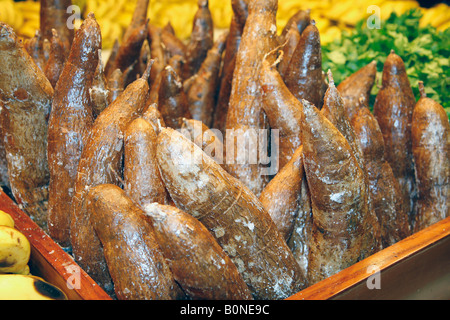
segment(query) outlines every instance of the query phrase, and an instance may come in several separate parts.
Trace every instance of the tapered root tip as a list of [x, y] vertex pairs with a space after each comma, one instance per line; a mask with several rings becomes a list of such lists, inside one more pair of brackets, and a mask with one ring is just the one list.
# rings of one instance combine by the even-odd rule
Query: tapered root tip
[[330, 86], [334, 86], [334, 81], [332, 73], [330, 69], [328, 69], [327, 73], [329, 84]]
[[423, 81], [418, 81], [418, 85], [421, 98], [422, 97], [423, 98], [427, 97], [425, 90], [424, 84]]
[[148, 61], [146, 70], [145, 71], [142, 76], [142, 79], [147, 80], [149, 79], [151, 71], [152, 65], [153, 67], [154, 59], [152, 59]]

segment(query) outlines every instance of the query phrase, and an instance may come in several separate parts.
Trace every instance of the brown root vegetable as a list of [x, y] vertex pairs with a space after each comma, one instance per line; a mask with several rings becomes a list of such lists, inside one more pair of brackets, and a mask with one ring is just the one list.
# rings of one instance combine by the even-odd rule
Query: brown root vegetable
[[[242, 150], [236, 150], [239, 142], [233, 138], [227, 139], [226, 144], [227, 159], [226, 164], [227, 171], [244, 183], [258, 197], [268, 181], [268, 175], [264, 174], [264, 169], [260, 156], [254, 163], [249, 154], [254, 153], [257, 146], [252, 144], [252, 135], [257, 131], [268, 127], [267, 119], [262, 108], [262, 89], [259, 81], [261, 68], [263, 59], [267, 53], [275, 48], [277, 41], [276, 14], [279, 2], [273, 0], [267, 1], [250, 1], [248, 9], [248, 14], [236, 59], [236, 64], [233, 77], [232, 88], [226, 122], [226, 128], [235, 133], [243, 133], [246, 144]], [[259, 146], [259, 156], [267, 150], [262, 150], [263, 146]]]
[[368, 249], [362, 247], [365, 235], [364, 217], [367, 213], [365, 176], [358, 164], [346, 139], [332, 123], [322, 115], [316, 107], [303, 99], [302, 104], [302, 127], [303, 159], [309, 190], [311, 195], [312, 215], [312, 225], [308, 266], [308, 279], [310, 285], [322, 280], [336, 273], [357, 262], [361, 255], [361, 252]]
[[91, 188], [86, 200], [86, 208], [89, 213], [91, 223], [102, 244], [103, 250], [109, 271], [113, 280], [115, 293], [119, 300], [172, 300], [186, 297], [176, 283], [156, 238], [153, 226], [147, 219], [143, 210], [127, 197], [124, 191], [115, 185], [109, 184], [104, 184]]
[[161, 28], [150, 23], [148, 27], [148, 33], [147, 37], [150, 47], [151, 59], [154, 60], [154, 65], [151, 72], [150, 81], [153, 85], [159, 85], [159, 82], [155, 80], [162, 71], [167, 64], [166, 56], [165, 53], [161, 37], [162, 30]]
[[151, 124], [153, 129], [157, 136], [159, 133], [161, 128], [166, 126], [163, 118], [160, 112], [159, 112], [157, 104], [151, 104], [150, 106], [146, 107], [147, 108], [143, 111], [142, 118], [147, 121]]
[[130, 23], [127, 27], [123, 35], [122, 40], [124, 42], [125, 42], [131, 37], [134, 32], [142, 27], [142, 25], [146, 24], [147, 18], [148, 8], [150, 0], [137, 0], [136, 3]]
[[[2, 137], [0, 140], [0, 186], [6, 193], [7, 191], [5, 190], [10, 190], [10, 186], [8, 174], [8, 164], [6, 156], [5, 143], [3, 138], [3, 134], [1, 130], [1, 120], [0, 122], [0, 136]], [[0, 100], [0, 111], [4, 106], [4, 105], [1, 99]], [[1, 116], [1, 111], [0, 114]]]
[[293, 15], [290, 18], [284, 27], [280, 36], [282, 42], [286, 41], [288, 33], [289, 33], [292, 27], [295, 27], [298, 31], [300, 35], [306, 27], [310, 24], [311, 20], [310, 14], [310, 10], [304, 10], [300, 9]]
[[108, 58], [105, 65], [104, 72], [104, 73], [107, 78], [108, 79], [114, 71], [112, 68], [114, 67], [114, 62], [118, 52], [120, 45], [118, 39], [115, 39], [113, 46], [111, 50]]
[[180, 128], [180, 132], [187, 138], [198, 146], [209, 156], [215, 160], [218, 164], [223, 165], [223, 137], [221, 132], [216, 129], [211, 129], [202, 122], [198, 120], [182, 118], [182, 123]]
[[137, 118], [128, 125], [124, 134], [124, 189], [129, 197], [136, 203], [142, 207], [143, 203], [154, 202], [164, 204], [168, 204], [168, 195], [160, 175], [156, 158], [156, 140], [157, 136], [150, 123], [142, 118]]
[[303, 288], [304, 278], [286, 243], [278, 231], [276, 226], [256, 196], [241, 182], [230, 175], [196, 145], [178, 132], [169, 128], [163, 128], [158, 137], [157, 158], [162, 177], [167, 189], [178, 208], [192, 215], [205, 225], [237, 267], [244, 280], [249, 287], [255, 299], [280, 299], [289, 296]]
[[95, 118], [109, 105], [109, 101], [110, 91], [109, 92], [106, 76], [104, 73], [103, 64], [101, 56], [101, 49], [99, 49], [98, 56], [98, 62], [89, 92], [90, 98], [91, 99], [94, 118]]
[[322, 58], [320, 38], [319, 32], [315, 24], [314, 20], [312, 20], [302, 33], [297, 46], [292, 56], [288, 67], [285, 73], [284, 78], [286, 85], [298, 100], [305, 99], [320, 109], [322, 101], [322, 85], [323, 81], [322, 74]]
[[[279, 168], [283, 168], [285, 164], [289, 162], [294, 153], [301, 145], [301, 102], [289, 91], [277, 69], [276, 63], [272, 64], [265, 58], [262, 64], [260, 78], [260, 83], [263, 91], [262, 100], [262, 106], [268, 119], [271, 128], [279, 130], [279, 145], [278, 156]], [[283, 58], [282, 51], [279, 60], [277, 62]]]
[[51, 108], [53, 93], [53, 88], [42, 70], [35, 64], [30, 56], [25, 50], [11, 27], [0, 22], [0, 96], [3, 106], [0, 112], [1, 127], [8, 165], [8, 172], [11, 190], [15, 200], [23, 209], [42, 229], [47, 230], [47, 208], [49, 173], [47, 158], [47, 121]]
[[232, 85], [232, 81], [235, 67], [236, 56], [240, 43], [244, 27], [248, 14], [248, 0], [233, 0], [232, 3], [233, 14], [229, 29], [223, 61], [218, 95], [213, 118], [214, 118], [211, 127], [219, 130], [223, 133], [225, 133], [226, 120], [228, 109], [228, 105], [230, 97]]
[[170, 31], [169, 29], [165, 27], [161, 29], [161, 43], [164, 45], [166, 57], [166, 60], [168, 60], [174, 56], [177, 55], [184, 57], [186, 53], [186, 44], [180, 39], [176, 36], [172, 28]]
[[308, 272], [309, 254], [312, 229], [312, 217], [311, 198], [305, 173], [303, 167], [303, 173], [300, 191], [301, 191], [300, 197], [298, 210], [294, 223], [292, 232], [287, 243], [293, 254], [303, 273], [306, 277], [306, 282], [305, 286], [308, 286]]
[[371, 195], [369, 191], [369, 184], [366, 166], [364, 159], [363, 151], [361, 147], [360, 142], [351, 123], [346, 114], [343, 100], [334, 83], [331, 70], [328, 70], [328, 78], [329, 85], [324, 97], [324, 103], [321, 112], [339, 131], [347, 141], [351, 149], [352, 153], [365, 176], [365, 183], [366, 191], [364, 194], [365, 198], [364, 201], [367, 206], [363, 219], [368, 221], [362, 224], [367, 228], [364, 233], [367, 245], [363, 245], [364, 248], [370, 248], [369, 252], [362, 252], [362, 259], [372, 254], [381, 249], [382, 244], [381, 239], [380, 223], [374, 210]]
[[53, 29], [53, 35], [51, 39], [51, 48], [49, 58], [45, 65], [44, 72], [46, 76], [49, 80], [54, 89], [56, 86], [56, 84], [63, 69], [66, 59], [64, 49], [64, 45], [60, 39], [55, 29]]
[[209, 9], [209, 0], [198, 0], [198, 9], [194, 17], [192, 30], [189, 42], [186, 47], [185, 56], [186, 63], [183, 68], [183, 73], [179, 76], [183, 79], [187, 79], [196, 74], [207, 55], [207, 52], [212, 48], [214, 40], [214, 26], [210, 10]]
[[377, 62], [374, 60], [345, 79], [337, 86], [337, 88], [341, 95], [344, 102], [345, 110], [348, 118], [352, 120], [353, 116], [358, 113], [359, 109], [368, 105], [372, 88], [373, 88], [377, 72]]
[[191, 215], [175, 207], [156, 203], [149, 203], [144, 206], [145, 213], [150, 217], [155, 230], [156, 238], [177, 282], [190, 299], [197, 300], [252, 300], [252, 294], [243, 280], [236, 266], [204, 225]]
[[94, 120], [92, 104], [89, 93], [99, 59], [98, 52], [101, 47], [101, 30], [93, 15], [89, 15], [75, 35], [69, 55], [55, 90], [48, 126], [48, 158], [50, 173], [48, 208], [49, 232], [53, 239], [65, 247], [70, 245], [69, 231], [70, 227], [70, 210], [74, 191], [78, 165], [81, 155]]
[[208, 51], [207, 55], [195, 76], [193, 83], [191, 84], [187, 93], [187, 98], [191, 115], [193, 119], [199, 120], [209, 127], [212, 125], [213, 115], [216, 98], [217, 88], [219, 81], [219, 76], [223, 52], [225, 48], [227, 33], [222, 33], [215, 42], [212, 48]]
[[443, 107], [438, 103], [432, 99], [426, 96], [425, 90], [423, 82], [419, 81], [419, 88], [421, 95], [415, 106], [412, 119], [412, 148], [415, 164], [418, 192], [417, 209], [414, 230], [418, 231], [423, 229], [438, 221], [450, 216], [450, 127], [447, 115]]
[[288, 67], [290, 63], [291, 58], [300, 40], [301, 34], [295, 24], [292, 24], [287, 32], [285, 36], [285, 40], [283, 44], [283, 59], [279, 62], [278, 66], [278, 70], [282, 78], [284, 79], [285, 74]]
[[151, 64], [142, 77], [129, 85], [116, 100], [112, 103], [96, 118], [80, 158], [75, 186], [74, 196], [72, 200], [70, 234], [73, 254], [76, 262], [108, 293], [112, 291], [112, 282], [104, 258], [101, 245], [90, 223], [90, 217], [86, 209], [86, 197], [91, 187], [107, 183], [119, 185], [122, 179], [121, 174], [123, 151], [123, 140], [125, 129], [130, 122], [140, 115], [145, 105], [147, 93], [149, 89], [148, 80]]
[[303, 165], [302, 156], [303, 148], [301, 145], [295, 152], [290, 160], [275, 176], [267, 185], [263, 190], [259, 198], [262, 204], [269, 214], [276, 225], [281, 235], [288, 241], [293, 231], [295, 221], [300, 207], [301, 195], [301, 190], [303, 175]]
[[112, 73], [107, 79], [107, 84], [109, 92], [108, 99], [108, 105], [114, 102], [118, 96], [122, 93], [124, 89], [123, 78], [123, 74], [121, 70], [117, 69], [112, 72]]
[[24, 43], [24, 47], [36, 65], [43, 71], [45, 70], [45, 66], [46, 62], [44, 55], [43, 42], [40, 30], [36, 30], [35, 36], [29, 39], [25, 39]]
[[40, 3], [40, 31], [42, 38], [41, 40], [52, 38], [52, 29], [56, 30], [64, 46], [65, 57], [66, 55], [67, 57], [71, 48], [75, 32], [74, 28], [70, 28], [69, 20], [72, 13], [69, 8], [72, 4], [72, 0], [42, 0]]
[[406, 72], [403, 60], [392, 50], [386, 60], [383, 68], [382, 83], [382, 87], [379, 91], [375, 100], [373, 111], [382, 132], [385, 145], [385, 158], [389, 163], [401, 187], [403, 196], [404, 207], [410, 218], [410, 224], [413, 224], [415, 213], [415, 205], [417, 194], [415, 179], [415, 174], [411, 141], [411, 123], [413, 110], [416, 102]]
[[384, 143], [382, 134], [376, 119], [367, 107], [361, 107], [352, 120], [352, 125], [359, 140], [363, 154], [366, 169], [368, 177], [369, 191], [373, 209], [378, 218], [380, 226], [382, 246], [387, 247], [408, 236], [410, 232], [408, 217], [403, 207], [400, 188], [389, 164], [384, 157]]
[[166, 66], [161, 74], [161, 81], [158, 93], [158, 108], [164, 120], [166, 126], [174, 128], [180, 128], [180, 119], [184, 117], [187, 118], [191, 118], [188, 101], [179, 75], [175, 72], [171, 66]]
[[140, 51], [144, 41], [147, 37], [148, 29], [148, 21], [141, 24], [139, 28], [134, 29], [128, 38], [120, 45], [113, 65], [111, 70], [120, 69], [125, 76], [127, 69], [131, 68], [131, 70], [128, 70], [129, 74], [127, 76], [124, 80], [125, 87], [130, 83], [135, 80], [138, 72], [136, 66], [139, 59]]

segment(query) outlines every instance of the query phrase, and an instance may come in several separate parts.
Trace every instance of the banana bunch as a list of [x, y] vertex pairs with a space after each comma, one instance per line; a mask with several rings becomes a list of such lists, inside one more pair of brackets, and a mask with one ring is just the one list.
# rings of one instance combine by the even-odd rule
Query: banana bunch
[[31, 249], [30, 244], [25, 235], [16, 229], [14, 221], [8, 213], [0, 210], [0, 300], [56, 300], [67, 299], [66, 295], [60, 289], [45, 281], [41, 278], [30, 274], [29, 262]]
[[11, 26], [15, 29], [17, 30], [21, 28], [24, 23], [24, 14], [21, 12], [17, 12], [16, 8], [15, 7], [15, 2], [12, 0], [0, 0], [0, 21], [4, 22]]
[[0, 210], [0, 274], [5, 273], [25, 274], [29, 274], [29, 268], [28, 264], [30, 256], [30, 244], [26, 236], [14, 227], [14, 221], [8, 213]]
[[30, 0], [18, 2], [14, 2], [11, 0], [0, 0], [0, 20], [4, 21], [1, 16], [1, 12], [2, 12], [4, 8], [3, 6], [5, 2], [12, 2], [13, 14], [17, 19], [21, 19], [20, 26], [16, 23], [11, 24], [6, 21], [9, 24], [15, 29], [20, 37], [26, 38], [30, 38], [34, 36], [36, 32], [40, 27], [40, 17], [39, 13], [40, 7], [39, 1], [32, 1]]
[[431, 8], [422, 11], [423, 15], [418, 26], [423, 27], [427, 25], [431, 25], [439, 31], [443, 31], [450, 28], [450, 6], [444, 3], [440, 3]]

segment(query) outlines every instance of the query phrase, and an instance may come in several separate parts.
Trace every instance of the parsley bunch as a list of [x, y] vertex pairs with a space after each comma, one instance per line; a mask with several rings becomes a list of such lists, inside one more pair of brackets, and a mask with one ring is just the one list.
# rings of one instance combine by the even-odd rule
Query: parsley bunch
[[373, 109], [373, 103], [381, 85], [381, 74], [385, 60], [392, 49], [403, 59], [409, 80], [417, 100], [419, 99], [418, 81], [423, 80], [427, 96], [440, 103], [445, 108], [450, 119], [450, 104], [448, 92], [450, 92], [450, 28], [440, 33], [433, 26], [419, 27], [419, 21], [422, 15], [418, 9], [413, 9], [401, 15], [394, 13], [386, 20], [381, 22], [381, 29], [371, 29], [367, 27], [366, 19], [359, 21], [354, 30], [350, 33], [344, 31], [341, 38], [324, 45], [322, 49], [323, 61], [323, 67], [326, 72], [329, 68], [333, 73], [333, 78], [337, 84], [373, 60], [377, 61], [377, 82], [373, 88], [369, 107]]

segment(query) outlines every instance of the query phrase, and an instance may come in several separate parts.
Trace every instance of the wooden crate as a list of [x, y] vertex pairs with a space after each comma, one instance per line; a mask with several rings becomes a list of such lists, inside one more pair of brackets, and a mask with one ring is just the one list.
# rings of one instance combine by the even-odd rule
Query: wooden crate
[[17, 204], [2, 191], [0, 193], [0, 209], [11, 215], [15, 222], [15, 227], [27, 237], [31, 246], [31, 253], [29, 265], [32, 274], [41, 277], [50, 283], [58, 287], [65, 292], [69, 300], [111, 300], [108, 294], [94, 282], [92, 278], [75, 263], [71, 256], [67, 253], [57, 244], [19, 208]]
[[346, 300], [362, 299], [366, 300], [433, 299], [446, 300], [450, 299], [450, 216], [430, 227], [418, 232], [403, 240], [377, 253], [322, 281], [313, 285], [290, 297], [289, 300], [323, 300], [327, 299]]
[[[290, 297], [286, 300], [362, 299], [450, 299], [450, 217], [417, 233], [318, 283], [313, 285]], [[34, 274], [40, 276], [62, 289], [71, 300], [107, 300], [111, 299], [74, 261], [71, 257], [30, 219], [4, 192], [0, 192], [0, 209], [10, 214], [15, 221], [17, 229], [26, 235], [30, 242], [32, 248], [31, 252], [30, 267]], [[79, 285], [72, 289], [68, 287], [66, 283], [72, 283], [74, 267], [79, 269]], [[380, 284], [380, 289], [375, 288], [369, 289], [367, 282], [374, 284]]]

